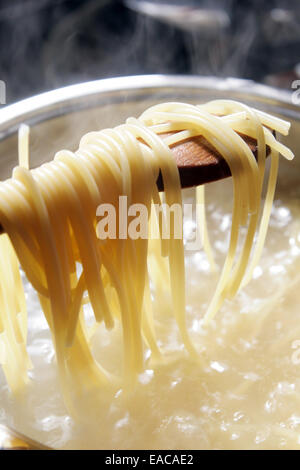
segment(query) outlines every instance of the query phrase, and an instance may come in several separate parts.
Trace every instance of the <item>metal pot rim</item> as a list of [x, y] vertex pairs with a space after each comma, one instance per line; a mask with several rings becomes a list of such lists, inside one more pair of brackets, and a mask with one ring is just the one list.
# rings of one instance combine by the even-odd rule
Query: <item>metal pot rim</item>
[[290, 115], [299, 119], [300, 113], [300, 106], [292, 103], [292, 93], [288, 91], [274, 88], [249, 80], [233, 78], [223, 78], [179, 75], [139, 75], [102, 79], [75, 84], [45, 92], [4, 107], [0, 111], [0, 140], [16, 131], [21, 122], [25, 121], [29, 123], [40, 122], [47, 119], [80, 109], [94, 106], [98, 98], [104, 95], [116, 94], [128, 91], [145, 91], [149, 93], [153, 90], [168, 88], [195, 89], [235, 92], [239, 92], [253, 98], [262, 98], [278, 108], [285, 108]]

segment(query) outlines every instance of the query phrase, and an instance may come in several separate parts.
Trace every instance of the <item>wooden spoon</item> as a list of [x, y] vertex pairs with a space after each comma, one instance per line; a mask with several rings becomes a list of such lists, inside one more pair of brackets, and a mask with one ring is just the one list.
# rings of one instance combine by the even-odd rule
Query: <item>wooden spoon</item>
[[[179, 174], [182, 188], [192, 187], [223, 179], [231, 176], [231, 171], [226, 161], [208, 141], [203, 136], [197, 136], [170, 146], [179, 170]], [[257, 159], [257, 141], [249, 136], [240, 134], [251, 150]], [[163, 182], [161, 172], [157, 181], [158, 190], [163, 191]], [[166, 133], [160, 135], [163, 139], [174, 133]], [[267, 156], [270, 152], [270, 149], [267, 145]]]
[[[180, 142], [170, 146], [179, 171], [181, 187], [184, 188], [195, 186], [219, 180], [231, 176], [229, 167], [225, 160], [207, 140], [201, 136], [197, 136]], [[257, 158], [257, 141], [249, 136], [241, 135], [253, 153]], [[161, 173], [159, 173], [157, 184], [159, 191], [164, 191], [163, 182]], [[162, 139], [174, 133], [159, 134]], [[5, 232], [0, 222], [0, 234]], [[267, 155], [271, 151], [267, 146]]]

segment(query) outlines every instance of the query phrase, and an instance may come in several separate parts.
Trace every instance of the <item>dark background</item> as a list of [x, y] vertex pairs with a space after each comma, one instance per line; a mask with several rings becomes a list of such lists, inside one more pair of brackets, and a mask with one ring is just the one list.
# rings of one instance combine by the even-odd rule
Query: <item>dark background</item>
[[[162, 73], [177, 74], [193, 74], [241, 77], [288, 88], [300, 72], [297, 65], [300, 60], [300, 0], [294, 0], [242, 0], [187, 1], [100, 0], [0, 0], [0, 79], [6, 82], [6, 100], [7, 104], [43, 91], [73, 83], [107, 77], [136, 74]], [[146, 7], [147, 14], [135, 10]]]

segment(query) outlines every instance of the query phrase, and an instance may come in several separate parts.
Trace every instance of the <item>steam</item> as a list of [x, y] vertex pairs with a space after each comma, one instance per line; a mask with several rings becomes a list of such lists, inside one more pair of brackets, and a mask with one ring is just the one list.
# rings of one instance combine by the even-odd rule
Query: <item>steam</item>
[[[152, 0], [78, 0], [74, 2], [63, 0], [31, 0], [10, 2], [5, 0], [0, 8], [0, 38], [2, 46], [0, 57], [0, 79], [6, 83], [7, 103], [46, 90], [77, 82], [115, 76], [156, 73], [213, 75], [220, 76], [248, 77], [260, 80], [268, 73], [275, 62], [278, 69], [289, 66], [291, 59], [299, 51], [299, 2], [294, 4], [294, 9], [285, 8], [286, 2], [275, 0], [272, 9], [269, 2], [257, 2], [257, 8], [247, 9], [244, 2], [215, 0], [211, 1], [173, 0], [156, 1]], [[297, 46], [280, 55], [271, 54], [273, 45], [277, 47], [298, 42]]]

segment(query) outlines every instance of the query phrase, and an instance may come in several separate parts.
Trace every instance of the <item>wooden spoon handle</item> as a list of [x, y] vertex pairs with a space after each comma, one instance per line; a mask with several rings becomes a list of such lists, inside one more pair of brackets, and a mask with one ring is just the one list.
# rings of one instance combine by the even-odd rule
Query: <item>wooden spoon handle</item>
[[[186, 140], [174, 145], [170, 146], [179, 170], [180, 179], [182, 188], [192, 187], [223, 179], [231, 176], [231, 171], [226, 161], [210, 143], [203, 136], [197, 136]], [[257, 143], [255, 139], [245, 135], [240, 135], [247, 144], [257, 159]], [[160, 172], [157, 182], [158, 190], [163, 191], [163, 185], [162, 176]], [[166, 134], [161, 134], [162, 138], [168, 137], [171, 133]], [[270, 149], [267, 145], [267, 156], [270, 152]]]
[[[180, 179], [182, 188], [192, 187], [229, 177], [231, 174], [229, 167], [225, 160], [203, 136], [196, 136], [188, 139], [179, 143], [170, 146], [179, 170]], [[242, 134], [241, 136], [257, 158], [257, 144], [256, 140]], [[159, 173], [157, 184], [159, 191], [164, 191], [163, 181], [161, 173]], [[160, 134], [162, 138], [165, 138], [173, 133]], [[5, 232], [0, 222], [0, 235]], [[267, 146], [267, 155], [271, 151]]]

